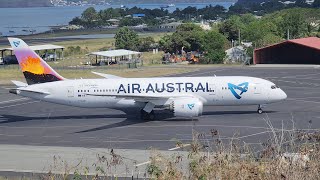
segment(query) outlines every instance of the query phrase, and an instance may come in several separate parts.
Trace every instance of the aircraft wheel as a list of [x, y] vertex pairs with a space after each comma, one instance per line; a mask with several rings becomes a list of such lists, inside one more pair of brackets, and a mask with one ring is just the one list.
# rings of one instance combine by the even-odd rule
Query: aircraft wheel
[[153, 110], [149, 113], [148, 113], [143, 110], [141, 110], [141, 119], [144, 120], [154, 120], [155, 119], [155, 115]]
[[263, 112], [264, 111], [260, 108], [257, 110], [258, 114], [262, 114]]
[[151, 120], [154, 120], [155, 119], [155, 115], [153, 110], [148, 114], [149, 118], [147, 119]]
[[147, 114], [149, 114], [142, 109], [140, 112], [140, 118], [141, 120], [145, 120], [147, 118]]

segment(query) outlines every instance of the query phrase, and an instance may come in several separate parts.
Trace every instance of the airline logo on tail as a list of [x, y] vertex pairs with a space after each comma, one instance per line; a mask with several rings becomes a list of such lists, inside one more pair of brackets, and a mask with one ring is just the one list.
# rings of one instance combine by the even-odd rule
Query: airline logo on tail
[[228, 83], [228, 87], [233, 95], [238, 99], [241, 99], [242, 98], [241, 95], [246, 92], [248, 91], [248, 87], [249, 83], [247, 82], [245, 82], [237, 85], [230, 83]]
[[13, 41], [14, 46], [17, 47], [20, 45], [20, 41]]

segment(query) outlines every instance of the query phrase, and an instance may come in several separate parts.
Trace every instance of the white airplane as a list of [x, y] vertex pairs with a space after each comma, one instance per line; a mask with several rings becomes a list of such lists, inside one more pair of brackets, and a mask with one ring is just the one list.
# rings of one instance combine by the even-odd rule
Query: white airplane
[[63, 78], [32, 50], [28, 46], [23, 40], [15, 38], [8, 38], [16, 56], [27, 83], [12, 81], [17, 87], [16, 89], [11, 89], [10, 92], [15, 94], [48, 102], [72, 106], [88, 108], [110, 108], [122, 110], [135, 109], [140, 108], [142, 119], [154, 119], [154, 108], [168, 108], [172, 111], [174, 116], [185, 117], [194, 117], [201, 116], [203, 111], [203, 106], [229, 106], [258, 105], [258, 113], [263, 114], [262, 105], [268, 104], [281, 101], [287, 98], [286, 93], [273, 83], [269, 81], [260, 78], [240, 76], [200, 77], [170, 77], [148, 78], [124, 78], [112, 75], [92, 72], [105, 78], [103, 79], [81, 79], [73, 80]]

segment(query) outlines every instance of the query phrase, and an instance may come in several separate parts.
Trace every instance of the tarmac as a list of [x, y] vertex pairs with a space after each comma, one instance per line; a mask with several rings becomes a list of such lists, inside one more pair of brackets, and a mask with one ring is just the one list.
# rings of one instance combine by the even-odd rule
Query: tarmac
[[[129, 176], [131, 171], [136, 175], [144, 170], [149, 160], [148, 155], [150, 149], [156, 149], [165, 154], [180, 151], [176, 146], [177, 142], [182, 143], [187, 146], [192, 142], [194, 132], [202, 133], [203, 142], [209, 142], [213, 140], [211, 132], [217, 130], [221, 139], [228, 141], [235, 138], [241, 142], [253, 146], [257, 151], [271, 136], [270, 122], [275, 130], [287, 130], [293, 128], [310, 132], [320, 131], [320, 79], [320, 68], [308, 66], [302, 67], [229, 67], [223, 66], [219, 67], [202, 68], [198, 71], [177, 75], [178, 76], [251, 76], [267, 79], [275, 83], [286, 92], [288, 96], [287, 100], [264, 107], [265, 114], [256, 114], [257, 106], [217, 106], [205, 107], [203, 116], [193, 119], [170, 117], [167, 112], [157, 111], [156, 115], [157, 119], [153, 121], [140, 121], [135, 114], [126, 114], [120, 111], [111, 109], [88, 109], [52, 104], [18, 96], [8, 93], [9, 86], [1, 86], [0, 91], [0, 173], [9, 171], [20, 172], [49, 172], [45, 168], [56, 153], [71, 161], [76, 154], [70, 155], [78, 150], [80, 154], [86, 154], [89, 161], [97, 158], [97, 154], [90, 154], [87, 150], [93, 149], [97, 152], [108, 152], [112, 149], [117, 152], [123, 153], [126, 158], [130, 158], [138, 164], [142, 163], [141, 169], [137, 170], [131, 161], [130, 169], [122, 168], [121, 173]], [[37, 166], [32, 164], [35, 157], [41, 157]]]

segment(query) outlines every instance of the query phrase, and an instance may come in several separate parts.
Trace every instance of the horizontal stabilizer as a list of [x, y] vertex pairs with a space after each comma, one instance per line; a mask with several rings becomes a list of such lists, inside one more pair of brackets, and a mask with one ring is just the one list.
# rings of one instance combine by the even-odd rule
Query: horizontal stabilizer
[[120, 79], [124, 77], [116, 76], [114, 75], [101, 73], [95, 72], [92, 71], [92, 73], [105, 78], [110, 79]]
[[11, 80], [13, 84], [14, 83], [17, 87], [24, 87], [28, 86], [28, 84], [20, 81]]
[[48, 95], [51, 93], [47, 92], [39, 91], [31, 90], [21, 89], [17, 88], [19, 89], [10, 89], [9, 91], [10, 93], [19, 95], [21, 92], [36, 93], [37, 94]]
[[32, 93], [42, 94], [44, 95], [48, 95], [51, 93], [42, 91], [28, 90], [19, 90], [22, 91]]

